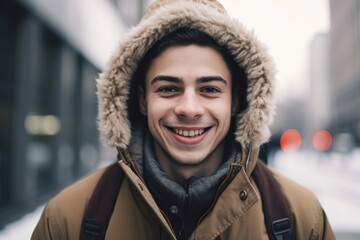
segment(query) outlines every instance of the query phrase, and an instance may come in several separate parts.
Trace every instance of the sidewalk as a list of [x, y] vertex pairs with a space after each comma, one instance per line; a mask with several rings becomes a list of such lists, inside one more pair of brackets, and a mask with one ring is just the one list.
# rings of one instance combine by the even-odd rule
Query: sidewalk
[[[314, 192], [323, 206], [333, 230], [337, 233], [337, 239], [360, 239], [360, 155], [346, 156], [346, 157], [332, 154], [327, 156], [323, 155], [320, 157], [317, 153], [302, 151], [304, 152], [290, 153], [277, 152], [274, 167], [285, 175]], [[347, 233], [347, 237], [344, 237], [344, 233]]]
[[27, 240], [31, 238], [31, 235], [39, 219], [41, 214], [44, 207], [45, 206], [39, 206], [34, 212], [24, 215], [22, 218], [15, 222], [11, 223], [5, 227], [1, 232], [0, 230], [0, 240]]

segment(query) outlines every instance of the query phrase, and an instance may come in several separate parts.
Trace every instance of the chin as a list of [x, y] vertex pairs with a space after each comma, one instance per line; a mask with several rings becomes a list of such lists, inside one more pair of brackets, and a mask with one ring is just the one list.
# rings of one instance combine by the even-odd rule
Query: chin
[[180, 165], [195, 166], [202, 164], [206, 160], [206, 156], [194, 156], [194, 154], [191, 154], [191, 152], [187, 154], [182, 154], [177, 156], [173, 156], [173, 161]]

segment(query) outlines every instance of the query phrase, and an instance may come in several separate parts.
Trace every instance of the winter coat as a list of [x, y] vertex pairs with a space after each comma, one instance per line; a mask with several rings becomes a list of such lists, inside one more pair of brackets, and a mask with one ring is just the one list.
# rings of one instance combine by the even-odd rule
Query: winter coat
[[[239, 163], [231, 166], [227, 176], [232, 179], [220, 196], [214, 206], [195, 230], [190, 239], [268, 239], [265, 226], [262, 204], [258, 189], [252, 178], [245, 171], [243, 165]], [[143, 181], [129, 166], [128, 159], [123, 159], [118, 162], [124, 171], [125, 175], [106, 234], [106, 239], [127, 239], [131, 240], [150, 239], [176, 239], [171, 227], [152, 197]], [[86, 177], [63, 191], [48, 203], [33, 234], [32, 239], [36, 240], [79, 239], [79, 235], [84, 211], [96, 184], [104, 170], [102, 169]], [[292, 181], [273, 171], [275, 178], [279, 182], [291, 209], [293, 217], [296, 239], [335, 239], [324, 212], [315, 196], [311, 192]], [[240, 191], [246, 191], [248, 194], [246, 199], [240, 198]], [[249, 166], [248, 173], [252, 171], [254, 164]], [[253, 164], [257, 159], [251, 159]], [[253, 152], [254, 157], [257, 152]]]
[[[125, 174], [106, 233], [106, 239], [176, 239], [173, 231], [161, 209], [157, 205], [141, 176], [142, 156], [141, 140], [145, 133], [144, 127], [146, 123], [137, 121], [138, 111], [137, 102], [132, 93], [134, 88], [132, 78], [142, 57], [155, 42], [176, 29], [184, 27], [196, 28], [213, 37], [221, 46], [225, 46], [246, 74], [248, 83], [247, 95], [248, 107], [237, 115], [235, 140], [241, 147], [241, 152], [238, 156], [238, 160], [229, 167], [226, 184], [221, 186], [221, 193], [212, 207], [206, 214], [192, 234], [190, 239], [268, 239], [265, 226], [262, 204], [258, 188], [251, 175], [257, 160], [260, 145], [268, 140], [270, 133], [269, 127], [273, 117], [274, 66], [264, 47], [241, 23], [227, 15], [223, 7], [215, 0], [159, 0], [151, 5], [141, 22], [125, 36], [104, 72], [100, 76], [98, 82], [99, 112], [99, 127], [103, 142], [109, 146], [117, 148], [126, 153], [120, 157], [119, 163]], [[48, 203], [33, 234], [32, 239], [78, 239], [85, 208], [104, 168], [84, 178], [61, 192]], [[335, 239], [325, 214], [319, 202], [311, 192], [272, 170], [275, 178], [279, 183], [292, 212], [296, 239]], [[239, 195], [244, 191], [248, 194], [245, 198]]]

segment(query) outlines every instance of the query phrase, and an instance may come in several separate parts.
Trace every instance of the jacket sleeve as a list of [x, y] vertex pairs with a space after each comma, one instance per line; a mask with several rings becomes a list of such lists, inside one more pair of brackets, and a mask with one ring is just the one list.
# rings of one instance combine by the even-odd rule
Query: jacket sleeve
[[325, 240], [334, 240], [336, 239], [332, 229], [330, 225], [326, 215], [324, 211], [323, 212], [323, 234], [322, 239]]
[[291, 209], [293, 216], [296, 239], [323, 240], [331, 240], [336, 239], [327, 217], [323, 208], [320, 202], [314, 193], [306, 188], [291, 180], [285, 177], [278, 172], [274, 171], [274, 175], [282, 187], [282, 191], [285, 195]]
[[48, 202], [32, 235], [31, 240], [56, 240], [79, 239], [84, 212], [93, 191], [104, 170], [103, 169], [97, 171], [78, 181], [64, 189]]
[[35, 228], [31, 237], [31, 240], [56, 240], [61, 239], [59, 235], [58, 236], [59, 231], [56, 223], [55, 220], [50, 217], [50, 210], [48, 206], [46, 206], [36, 227]]

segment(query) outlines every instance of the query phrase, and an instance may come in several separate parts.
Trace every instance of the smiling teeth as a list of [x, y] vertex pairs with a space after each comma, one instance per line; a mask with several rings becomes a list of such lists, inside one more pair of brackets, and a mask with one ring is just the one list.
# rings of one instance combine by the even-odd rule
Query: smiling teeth
[[187, 130], [175, 129], [175, 133], [182, 136], [189, 137], [193, 137], [198, 136], [204, 133], [204, 129], [194, 130]]

